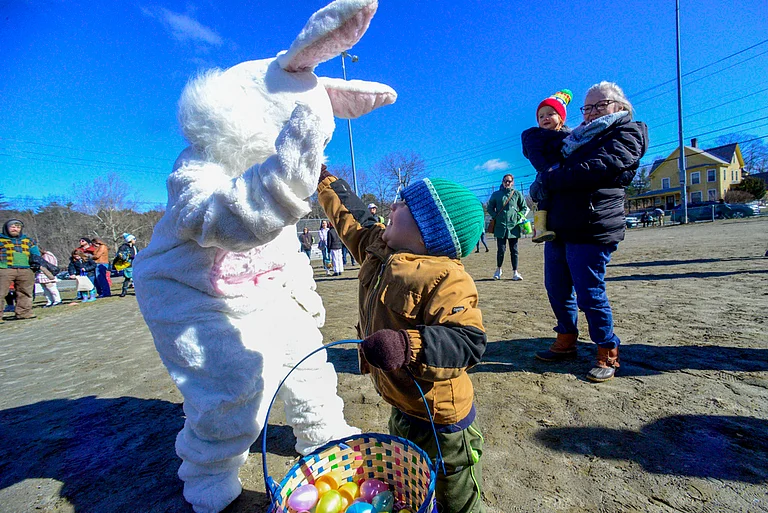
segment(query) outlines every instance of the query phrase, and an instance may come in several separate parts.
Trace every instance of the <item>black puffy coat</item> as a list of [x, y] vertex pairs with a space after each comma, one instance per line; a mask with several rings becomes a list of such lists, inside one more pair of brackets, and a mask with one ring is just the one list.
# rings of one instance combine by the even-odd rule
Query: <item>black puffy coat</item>
[[549, 206], [547, 220], [548, 229], [555, 231], [559, 241], [579, 243], [597, 243], [602, 244], [617, 243], [624, 239], [625, 231], [624, 205], [625, 187], [631, 183], [648, 145], [647, 127], [643, 122], [633, 121], [627, 116], [619, 120], [569, 155], [558, 168], [542, 174], [543, 184], [549, 195]]

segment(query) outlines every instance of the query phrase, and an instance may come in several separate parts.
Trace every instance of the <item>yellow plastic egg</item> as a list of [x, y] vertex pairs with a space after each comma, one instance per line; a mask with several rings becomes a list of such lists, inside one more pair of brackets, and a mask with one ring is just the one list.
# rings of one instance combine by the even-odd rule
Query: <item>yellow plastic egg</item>
[[342, 498], [338, 491], [334, 490], [330, 490], [321, 497], [316, 507], [316, 513], [339, 513], [342, 509]]

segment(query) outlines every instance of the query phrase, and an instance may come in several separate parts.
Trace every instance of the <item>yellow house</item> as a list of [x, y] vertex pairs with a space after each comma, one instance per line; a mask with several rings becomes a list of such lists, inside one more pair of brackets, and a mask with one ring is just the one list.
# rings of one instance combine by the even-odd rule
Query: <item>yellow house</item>
[[[731, 186], [741, 181], [744, 163], [738, 143], [734, 143], [709, 149], [698, 148], [697, 139], [693, 138], [690, 146], [685, 146], [686, 164], [687, 203], [692, 204], [723, 199], [725, 194]], [[632, 211], [655, 207], [659, 207], [668, 210], [681, 203], [681, 190], [678, 165], [679, 147], [666, 158], [654, 162], [649, 173], [649, 191], [642, 194], [627, 198], [628, 209]]]

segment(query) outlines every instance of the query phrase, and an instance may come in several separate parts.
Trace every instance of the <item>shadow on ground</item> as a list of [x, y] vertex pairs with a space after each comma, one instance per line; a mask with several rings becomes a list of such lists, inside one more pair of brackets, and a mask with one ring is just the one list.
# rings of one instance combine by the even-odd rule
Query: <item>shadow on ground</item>
[[638, 431], [590, 427], [549, 428], [535, 433], [536, 439], [544, 445], [556, 451], [585, 455], [611, 460], [628, 460], [637, 462], [646, 470], [653, 473], [737, 481], [756, 484], [768, 482], [768, 420], [736, 416], [674, 415], [648, 424]]
[[[192, 512], [182, 495], [182, 483], [176, 475], [180, 462], [174, 450], [175, 436], [184, 424], [182, 405], [160, 400], [123, 397], [106, 399], [89, 396], [84, 398], [52, 400], [0, 411], [0, 491], [28, 479], [41, 478], [53, 479], [62, 483], [60, 496], [72, 504], [75, 512]], [[267, 501], [264, 492], [246, 491], [227, 511], [261, 511], [266, 509]], [[283, 446], [290, 444], [290, 454], [294, 455], [292, 434], [279, 426], [271, 426], [268, 435], [268, 448], [271, 452], [274, 439], [278, 454], [285, 452]]]
[[658, 260], [642, 262], [611, 263], [607, 267], [642, 267], [665, 266], [701, 264], [744, 261], [764, 260], [764, 257], [748, 257], [737, 257], [715, 258], [707, 258], [684, 260]]
[[731, 276], [741, 274], [768, 274], [768, 270], [740, 270], [736, 271], [715, 271], [693, 272], [658, 274], [648, 274], [617, 276], [610, 276], [605, 278], [605, 282], [616, 281], [655, 281], [686, 278], [691, 279], [711, 278]]
[[[640, 344], [621, 345], [620, 355], [621, 367], [616, 376], [644, 376], [682, 370], [703, 370], [751, 372], [768, 371], [768, 349], [746, 348], [715, 346], [671, 346], [665, 347]], [[524, 371], [538, 373], [549, 372], [582, 375], [594, 361], [596, 354], [596, 345], [588, 343], [578, 343], [579, 358], [570, 362], [554, 363], [543, 362], [534, 358], [535, 352], [548, 348], [554, 340], [550, 338], [535, 338], [492, 342], [488, 344], [482, 363], [470, 370], [470, 372], [517, 372]]]

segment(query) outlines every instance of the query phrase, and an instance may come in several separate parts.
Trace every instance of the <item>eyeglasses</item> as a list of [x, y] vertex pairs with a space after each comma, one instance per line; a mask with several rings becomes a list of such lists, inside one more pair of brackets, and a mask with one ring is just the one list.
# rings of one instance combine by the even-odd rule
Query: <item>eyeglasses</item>
[[503, 183], [513, 183], [513, 180], [503, 180]]
[[598, 112], [604, 112], [610, 104], [619, 103], [614, 100], [602, 100], [592, 104], [585, 105], [580, 108], [581, 112], [585, 114], [588, 114], [595, 110]]

